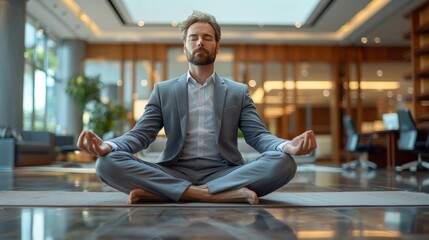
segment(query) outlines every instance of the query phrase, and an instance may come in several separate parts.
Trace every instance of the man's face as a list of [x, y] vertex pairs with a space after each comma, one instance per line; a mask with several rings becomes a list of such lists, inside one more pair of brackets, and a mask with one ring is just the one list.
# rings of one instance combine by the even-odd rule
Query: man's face
[[210, 24], [206, 23], [201, 23], [197, 22], [190, 26], [188, 30], [186, 39], [184, 43], [184, 52], [186, 56], [189, 63], [196, 65], [206, 65], [211, 64], [215, 61], [219, 48], [219, 43], [215, 39], [215, 34], [213, 29]]

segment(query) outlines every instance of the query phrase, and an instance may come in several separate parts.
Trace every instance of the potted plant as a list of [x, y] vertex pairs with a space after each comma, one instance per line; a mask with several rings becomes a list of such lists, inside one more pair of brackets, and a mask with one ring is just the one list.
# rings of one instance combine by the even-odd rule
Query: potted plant
[[126, 116], [124, 108], [118, 104], [115, 104], [111, 102], [101, 102], [101, 91], [103, 84], [99, 76], [91, 77], [81, 74], [82, 75], [77, 75], [71, 78], [68, 83], [65, 91], [75, 102], [82, 116], [84, 112], [87, 112], [89, 118], [87, 123], [87, 127], [93, 130], [97, 135], [102, 136], [106, 133], [113, 130], [114, 128], [119, 129]]
[[92, 101], [96, 101], [99, 102], [100, 100], [101, 89], [103, 85], [100, 76], [91, 77], [81, 74], [72, 77], [68, 82], [65, 91], [75, 102], [79, 109], [82, 114], [85, 109], [87, 104]]

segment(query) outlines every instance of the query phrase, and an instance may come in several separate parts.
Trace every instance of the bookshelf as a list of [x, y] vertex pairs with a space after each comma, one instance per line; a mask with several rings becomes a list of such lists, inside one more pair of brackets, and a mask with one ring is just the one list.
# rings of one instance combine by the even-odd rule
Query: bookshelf
[[429, 1], [428, 1], [412, 11], [409, 16], [411, 20], [411, 26], [412, 26], [410, 35], [411, 39], [411, 51], [412, 73], [412, 77], [414, 89], [413, 107], [414, 113], [414, 117], [418, 126], [422, 128], [429, 128]]

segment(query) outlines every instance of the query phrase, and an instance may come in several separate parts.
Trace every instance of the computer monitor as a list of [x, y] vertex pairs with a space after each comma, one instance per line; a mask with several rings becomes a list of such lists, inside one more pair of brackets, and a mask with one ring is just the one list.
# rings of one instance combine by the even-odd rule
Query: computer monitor
[[399, 125], [398, 114], [396, 113], [387, 113], [382, 115], [383, 125], [384, 123], [384, 129], [387, 130], [397, 130], [399, 129]]

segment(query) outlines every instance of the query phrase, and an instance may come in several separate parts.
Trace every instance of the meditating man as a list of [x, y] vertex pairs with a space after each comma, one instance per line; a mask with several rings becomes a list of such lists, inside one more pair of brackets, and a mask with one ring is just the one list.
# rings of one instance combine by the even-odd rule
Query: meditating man
[[[79, 136], [78, 145], [81, 149], [99, 158], [96, 163], [96, 172], [101, 180], [112, 187], [129, 195], [129, 204], [144, 201], [167, 201], [230, 202], [244, 202], [257, 205], [260, 197], [273, 192], [293, 179], [297, 166], [291, 155], [309, 154], [316, 148], [315, 135], [310, 129], [289, 141], [274, 136], [266, 128], [257, 112], [246, 85], [221, 77], [215, 70], [214, 63], [220, 48], [221, 29], [213, 16], [195, 10], [181, 26], [183, 37], [183, 50], [189, 63], [189, 71], [182, 76], [156, 84], [143, 114], [132, 130], [119, 137], [105, 141], [89, 130], [84, 130]], [[156, 139], [158, 132], [164, 127], [167, 140], [166, 147], [156, 163], [147, 162], [132, 155], [146, 148]], [[257, 160], [245, 164], [237, 146], [237, 133], [240, 128], [247, 143], [262, 154]]]

